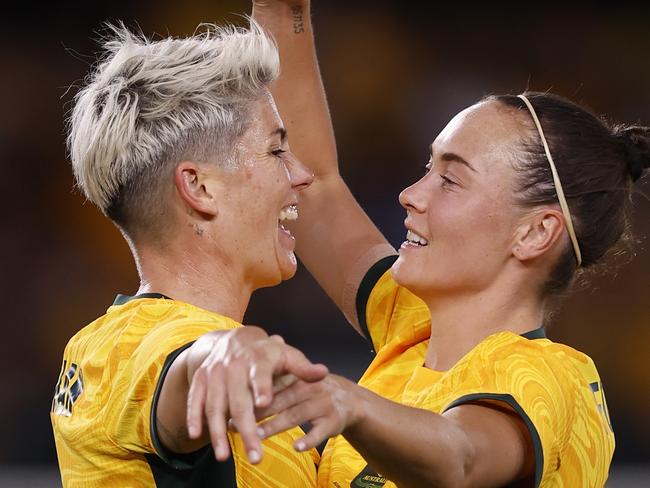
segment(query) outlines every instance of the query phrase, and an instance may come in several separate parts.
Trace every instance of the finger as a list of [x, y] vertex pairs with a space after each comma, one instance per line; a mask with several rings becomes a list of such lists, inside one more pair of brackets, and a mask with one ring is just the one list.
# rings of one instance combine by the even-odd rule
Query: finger
[[285, 346], [283, 371], [277, 371], [275, 372], [291, 373], [303, 380], [311, 382], [321, 380], [328, 374], [328, 370], [326, 366], [322, 364], [314, 364], [309, 361], [302, 352], [290, 346]]
[[215, 454], [216, 459], [220, 461], [225, 461], [230, 456], [230, 448], [227, 436], [226, 418], [227, 414], [227, 394], [224, 371], [221, 366], [213, 368], [209, 376], [209, 380], [205, 405], [205, 414], [211, 441]]
[[280, 343], [283, 344], [285, 344], [284, 338], [279, 335], [275, 334], [269, 337], [270, 339]]
[[199, 438], [202, 434], [203, 414], [205, 402], [206, 389], [205, 372], [204, 368], [199, 368], [193, 376], [189, 391], [187, 400], [186, 421], [190, 438], [195, 439]]
[[274, 396], [289, 387], [293, 385], [299, 379], [295, 375], [291, 374], [287, 374], [274, 378], [273, 383], [272, 392]]
[[312, 427], [308, 433], [294, 442], [294, 448], [301, 453], [317, 446], [327, 439], [339, 434], [340, 432], [335, 421], [329, 418], [321, 418], [314, 422]]
[[251, 389], [250, 388], [246, 361], [240, 361], [230, 363], [227, 377], [228, 399], [228, 403], [232, 422], [239, 433], [245, 446], [249, 461], [252, 465], [261, 462], [262, 454], [260, 439], [258, 435]]
[[325, 410], [326, 404], [317, 400], [305, 400], [279, 412], [276, 416], [272, 417], [259, 425], [260, 431], [265, 439], [276, 434], [298, 426], [306, 422], [312, 422], [327, 414]]
[[255, 407], [262, 408], [266, 407], [270, 404], [273, 397], [273, 382], [272, 369], [266, 360], [259, 359], [253, 363], [250, 369], [249, 379], [254, 396]]
[[281, 387], [292, 383], [287, 379], [274, 386], [273, 374], [284, 370], [287, 365], [293, 365], [311, 380], [314, 378], [321, 379], [322, 368], [318, 367], [313, 371], [314, 365], [298, 350], [276, 340], [272, 343], [266, 342], [261, 350], [255, 350], [250, 371], [250, 382], [254, 395], [256, 408], [264, 408], [270, 405], [274, 394], [278, 389], [273, 386]]
[[278, 393], [274, 396], [273, 401], [267, 408], [256, 410], [256, 418], [260, 420], [283, 411], [309, 399], [314, 396], [315, 392], [310, 387], [311, 384], [297, 380], [290, 386], [284, 390]]

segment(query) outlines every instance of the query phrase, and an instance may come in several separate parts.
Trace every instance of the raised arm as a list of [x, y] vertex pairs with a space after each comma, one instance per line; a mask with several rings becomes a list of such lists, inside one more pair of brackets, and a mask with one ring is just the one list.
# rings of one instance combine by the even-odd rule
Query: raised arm
[[292, 151], [314, 172], [314, 181], [309, 189], [302, 193], [299, 207], [300, 217], [290, 228], [296, 237], [298, 255], [311, 273], [343, 312], [354, 327], [359, 330], [355, 309], [355, 297], [360, 282], [368, 268], [381, 258], [396, 253], [356, 201], [339, 174], [336, 145], [326, 98], [317, 61], [311, 21], [309, 0], [253, 0], [253, 18], [276, 39], [279, 46], [281, 62], [281, 75], [272, 90], [281, 115], [290, 135]]

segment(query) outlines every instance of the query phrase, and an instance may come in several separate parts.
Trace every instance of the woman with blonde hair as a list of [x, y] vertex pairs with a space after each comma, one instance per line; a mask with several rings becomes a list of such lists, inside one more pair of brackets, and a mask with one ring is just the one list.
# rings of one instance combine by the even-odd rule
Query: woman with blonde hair
[[[206, 27], [205, 32], [186, 38], [168, 38], [152, 41], [117, 25], [104, 45], [105, 53], [77, 95], [69, 122], [68, 142], [74, 175], [84, 194], [120, 229], [131, 249], [141, 278], [140, 288], [134, 296], [119, 295], [107, 312], [74, 335], [66, 346], [50, 413], [64, 487], [99, 486], [303, 487], [316, 485], [316, 451], [296, 453], [290, 445], [304, 433], [297, 427], [260, 443], [251, 406], [265, 407], [271, 401], [273, 376], [289, 373], [309, 382], [323, 378], [327, 369], [309, 362], [300, 352], [269, 336], [260, 328], [240, 324], [253, 291], [291, 278], [295, 272], [294, 239], [283, 224], [298, 217], [298, 194], [311, 184], [312, 174], [290, 153], [286, 131], [269, 90], [279, 71], [278, 52], [272, 41], [253, 23], [250, 29]], [[227, 433], [226, 414], [240, 433]]]

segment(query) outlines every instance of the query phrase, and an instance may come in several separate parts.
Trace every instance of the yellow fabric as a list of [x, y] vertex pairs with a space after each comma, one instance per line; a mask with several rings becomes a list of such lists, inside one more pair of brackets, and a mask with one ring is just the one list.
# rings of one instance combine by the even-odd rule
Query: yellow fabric
[[[157, 486], [145, 455], [155, 453], [150, 426], [152, 401], [163, 365], [169, 354], [210, 331], [232, 329], [242, 325], [224, 317], [175, 300], [142, 298], [109, 308], [106, 314], [77, 333], [65, 348], [64, 361], [53, 404], [51, 416], [60, 468], [64, 487], [152, 487]], [[264, 459], [259, 465], [249, 465], [239, 434], [230, 435], [238, 484], [240, 488], [267, 487], [307, 487], [316, 485], [317, 452], [299, 453], [292, 448], [293, 441], [304, 434], [301, 429], [297, 428], [263, 441]], [[81, 382], [84, 389], [75, 400], [71, 400]]]
[[[510, 398], [530, 420], [540, 441], [538, 452], [542, 457], [539, 487], [602, 487], [606, 479], [614, 448], [614, 436], [610, 426], [599, 376], [591, 359], [579, 351], [546, 339], [530, 340], [510, 332], [497, 333], [486, 338], [447, 372], [439, 372], [423, 367], [428, 341], [430, 318], [426, 305], [411, 293], [395, 284], [388, 271], [378, 281], [371, 292], [366, 309], [367, 324], [377, 355], [359, 382], [363, 386], [380, 395], [406, 405], [442, 413], [456, 401], [467, 403], [477, 396], [487, 401], [491, 395], [499, 395], [499, 399]], [[341, 435], [329, 441], [323, 453], [318, 476], [318, 487], [396, 487], [393, 483], [371, 473], [356, 483], [355, 479], [368, 464]]]

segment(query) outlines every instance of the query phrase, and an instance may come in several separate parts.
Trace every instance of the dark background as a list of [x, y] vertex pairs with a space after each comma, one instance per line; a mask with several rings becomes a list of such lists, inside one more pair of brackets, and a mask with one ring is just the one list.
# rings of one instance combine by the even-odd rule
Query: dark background
[[[318, 48], [338, 141], [342, 170], [354, 193], [396, 247], [404, 237], [403, 212], [396, 201], [399, 191], [420, 176], [432, 140], [452, 116], [485, 94], [549, 89], [583, 103], [616, 120], [650, 125], [650, 8], [627, 2], [504, 4], [496, 6], [446, 3], [423, 9], [419, 2], [315, 0], [314, 11]], [[234, 14], [251, 10], [246, 1], [147, 1], [54, 2], [34, 10], [34, 5], [17, 5], [0, 19], [0, 140], [2, 231], [0, 242], [3, 330], [0, 342], [0, 470], [11, 465], [54, 464], [56, 460], [48, 412], [64, 345], [72, 334], [105, 311], [117, 292], [133, 293], [139, 285], [130, 253], [117, 230], [74, 190], [64, 144], [64, 118], [75, 90], [93, 62], [102, 21], [120, 19], [150, 34], [190, 35], [201, 21], [243, 21]], [[614, 466], [650, 464], [650, 358], [650, 248], [650, 201], [638, 193], [634, 198], [633, 227], [642, 241], [633, 260], [621, 268], [617, 276], [600, 279], [588, 290], [572, 295], [550, 325], [550, 337], [588, 352], [600, 369], [617, 438]], [[294, 280], [254, 295], [247, 322], [261, 324], [305, 350], [313, 359], [325, 361], [333, 370], [357, 378], [371, 357], [364, 342], [352, 330], [303, 269]], [[650, 195], [648, 181], [638, 187]]]

